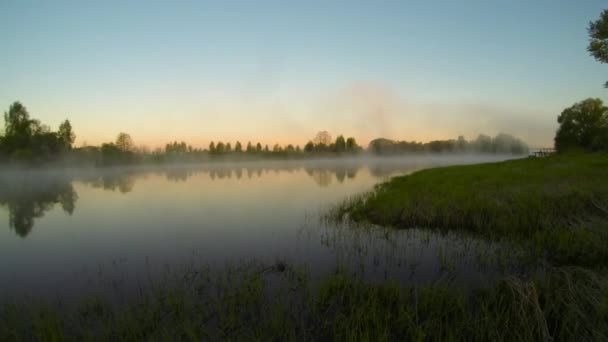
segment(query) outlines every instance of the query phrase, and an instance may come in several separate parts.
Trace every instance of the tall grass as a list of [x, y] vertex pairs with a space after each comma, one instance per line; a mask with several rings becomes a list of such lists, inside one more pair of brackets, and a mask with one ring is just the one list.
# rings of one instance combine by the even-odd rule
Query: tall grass
[[408, 340], [423, 341], [467, 340], [478, 341], [605, 340], [608, 336], [608, 278], [606, 274], [570, 267], [552, 269], [545, 277], [527, 280], [508, 278], [494, 287], [467, 292], [440, 283], [421, 287], [406, 287], [394, 282], [371, 284], [342, 270], [315, 283], [303, 273], [288, 266], [264, 268], [252, 265], [228, 270], [221, 274], [183, 277], [183, 282], [155, 285], [128, 303], [117, 304], [101, 297], [92, 297], [75, 305], [66, 306], [59, 303], [14, 302], [0, 307], [0, 340], [82, 341], [91, 340], [117, 341], [162, 340], [228, 340], [289, 341], [302, 340], [381, 341]]
[[394, 178], [377, 186], [372, 192], [347, 201], [335, 209], [331, 215], [335, 218], [341, 218], [348, 214], [349, 219], [399, 228], [424, 227], [446, 230], [460, 230], [491, 238], [508, 238], [532, 243], [539, 253], [546, 253], [555, 264], [591, 266], [608, 262], [608, 197], [608, 156], [597, 154], [581, 155], [561, 155], [544, 158], [533, 158], [495, 163], [448, 167], [424, 170], [410, 175]]

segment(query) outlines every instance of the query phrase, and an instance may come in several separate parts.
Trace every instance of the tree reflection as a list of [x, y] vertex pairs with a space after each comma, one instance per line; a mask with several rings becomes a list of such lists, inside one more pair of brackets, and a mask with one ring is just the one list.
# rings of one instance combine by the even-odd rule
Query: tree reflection
[[89, 184], [94, 188], [101, 188], [105, 190], [118, 191], [123, 194], [131, 192], [133, 189], [135, 184], [136, 176], [133, 172], [111, 172], [109, 173], [104, 173], [95, 176], [91, 178], [85, 179], [84, 182]]
[[167, 169], [165, 172], [166, 179], [170, 181], [177, 182], [185, 182], [192, 174], [189, 170], [180, 168], [175, 168], [171, 169]]
[[306, 171], [309, 176], [311, 176], [315, 183], [321, 187], [325, 187], [329, 186], [332, 182], [333, 174], [330, 170], [323, 168], [316, 169], [308, 168], [307, 167]]
[[60, 204], [64, 212], [70, 215], [74, 212], [76, 203], [78, 196], [72, 185], [70, 180], [61, 178], [52, 178], [34, 181], [25, 177], [17, 177], [13, 178], [4, 178], [0, 179], [0, 204], [7, 207], [9, 214], [9, 227], [14, 230], [17, 235], [24, 238], [30, 233], [33, 228], [35, 223], [35, 219], [42, 217], [58, 203]]

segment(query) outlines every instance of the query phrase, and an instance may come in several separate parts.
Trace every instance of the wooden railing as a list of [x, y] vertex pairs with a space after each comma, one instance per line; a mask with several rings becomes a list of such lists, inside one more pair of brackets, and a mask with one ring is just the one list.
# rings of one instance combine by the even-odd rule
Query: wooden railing
[[531, 149], [530, 152], [530, 156], [535, 157], [545, 157], [553, 154], [556, 152], [554, 148], [537, 148], [535, 149]]

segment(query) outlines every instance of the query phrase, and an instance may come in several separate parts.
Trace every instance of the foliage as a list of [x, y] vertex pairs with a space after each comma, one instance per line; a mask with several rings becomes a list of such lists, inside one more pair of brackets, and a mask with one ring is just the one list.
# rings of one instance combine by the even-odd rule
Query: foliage
[[106, 165], [127, 164], [132, 163], [138, 160], [133, 141], [129, 134], [125, 133], [119, 133], [115, 143], [103, 143], [100, 149], [100, 160], [97, 162], [101, 165]]
[[165, 153], [168, 154], [184, 154], [188, 152], [187, 146], [185, 142], [181, 141], [183, 142], [178, 143], [176, 140], [175, 142], [166, 144], [165, 149]]
[[119, 133], [116, 139], [115, 145], [121, 152], [125, 153], [134, 152], [134, 144], [132, 139], [130, 135], [126, 133], [122, 132], [120, 133]]
[[75, 139], [75, 135], [68, 120], [66, 120], [60, 124], [58, 132], [52, 132], [48, 126], [41, 124], [38, 120], [30, 118], [29, 111], [19, 102], [14, 102], [4, 114], [5, 124], [4, 130], [5, 136], [0, 139], [0, 156], [3, 155], [13, 160], [22, 161], [46, 161], [56, 159], [70, 149]]
[[346, 142], [343, 136], [341, 135], [339, 135], [336, 140], [334, 146], [334, 151], [338, 153], [342, 153], [346, 151]]
[[326, 131], [319, 131], [313, 140], [314, 143], [318, 145], [323, 145], [328, 146], [331, 142], [332, 139], [330, 134]]
[[[608, 63], [608, 10], [604, 10], [601, 14], [599, 19], [595, 21], [589, 23], [588, 31], [589, 37], [589, 44], [587, 48], [591, 56], [601, 63]], [[608, 87], [608, 82], [606, 82], [605, 87]]]
[[508, 134], [500, 133], [493, 138], [486, 135], [479, 135], [476, 140], [469, 142], [461, 136], [456, 140], [439, 140], [431, 141], [427, 143], [402, 141], [398, 141], [382, 138], [375, 139], [370, 142], [368, 149], [372, 153], [380, 155], [391, 155], [409, 153], [419, 153], [423, 152], [438, 153], [482, 153], [517, 154], [524, 154], [528, 152], [528, 147], [524, 142]]
[[608, 107], [604, 106], [602, 100], [590, 98], [577, 103], [566, 109], [559, 115], [557, 120], [560, 125], [555, 137], [555, 147], [557, 151], [561, 152], [574, 149], [583, 149], [589, 151], [608, 151]]
[[72, 129], [71, 123], [66, 119], [65, 121], [60, 124], [59, 129], [57, 134], [60, 140], [64, 145], [67, 149], [71, 149], [76, 137]]
[[346, 153], [356, 153], [362, 150], [357, 144], [355, 139], [352, 137], [345, 139], [343, 135], [339, 135], [333, 143], [331, 141], [331, 135], [326, 131], [319, 131], [314, 139], [308, 142], [304, 147], [304, 152], [311, 153], [335, 153], [339, 154]]

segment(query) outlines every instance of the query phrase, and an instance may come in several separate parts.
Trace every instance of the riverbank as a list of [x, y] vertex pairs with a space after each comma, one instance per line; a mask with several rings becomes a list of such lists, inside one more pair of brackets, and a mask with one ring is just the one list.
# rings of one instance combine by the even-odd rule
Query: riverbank
[[508, 239], [524, 243], [537, 253], [546, 256], [555, 265], [569, 265], [595, 267], [608, 264], [608, 155], [589, 154], [585, 155], [559, 155], [542, 158], [531, 158], [475, 165], [454, 166], [423, 170], [407, 176], [396, 177], [375, 187], [372, 192], [352, 198], [337, 207], [331, 215], [338, 220], [347, 216], [354, 221], [365, 222], [402, 229], [414, 227], [456, 231], [492, 239]]

